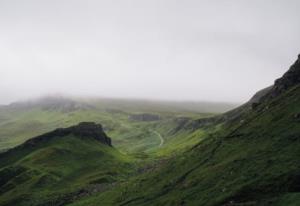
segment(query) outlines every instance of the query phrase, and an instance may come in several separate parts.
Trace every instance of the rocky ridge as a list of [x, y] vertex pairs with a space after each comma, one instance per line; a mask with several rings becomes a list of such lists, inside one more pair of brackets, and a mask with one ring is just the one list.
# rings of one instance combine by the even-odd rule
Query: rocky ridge
[[112, 146], [111, 140], [104, 132], [101, 124], [97, 124], [93, 122], [82, 122], [77, 125], [66, 128], [59, 128], [55, 130], [45, 134], [38, 136], [27, 141], [22, 145], [20, 146], [34, 146], [39, 143], [48, 141], [53, 138], [62, 137], [66, 136], [71, 135], [81, 138], [92, 138], [97, 140], [106, 145], [111, 146]]
[[190, 122], [187, 126], [194, 129], [201, 127], [206, 127], [211, 125], [220, 123], [225, 122], [238, 121], [242, 121], [241, 116], [251, 110], [256, 108], [263, 102], [275, 98], [284, 92], [293, 87], [300, 84], [300, 53], [296, 61], [283, 76], [275, 81], [273, 85], [259, 91], [246, 103], [239, 107], [223, 114], [217, 116], [206, 118], [196, 120], [191, 124]]

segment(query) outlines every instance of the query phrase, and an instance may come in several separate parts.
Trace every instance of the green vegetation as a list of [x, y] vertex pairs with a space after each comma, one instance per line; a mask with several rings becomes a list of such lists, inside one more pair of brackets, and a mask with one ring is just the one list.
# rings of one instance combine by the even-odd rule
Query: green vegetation
[[1, 193], [5, 193], [1, 197], [0, 205], [30, 205], [39, 204], [44, 201], [52, 204], [56, 203], [69, 201], [69, 197], [63, 194], [77, 194], [84, 186], [99, 190], [103, 187], [108, 187], [116, 181], [122, 181], [128, 176], [128, 172], [134, 169], [133, 159], [127, 156], [122, 154], [115, 149], [102, 144], [94, 139], [88, 138], [84, 139], [72, 136], [57, 138], [47, 141], [38, 143], [34, 146], [25, 145], [14, 149], [7, 155], [0, 156], [1, 161], [0, 165], [1, 187]]
[[[174, 150], [183, 149], [188, 145], [192, 146], [197, 139], [197, 135], [192, 134], [191, 141], [178, 138], [184, 133], [169, 134], [178, 124], [177, 119], [183, 116], [189, 121], [198, 117], [206, 117], [210, 114], [198, 114], [180, 111], [149, 112], [153, 109], [149, 106], [137, 111], [130, 109], [128, 105], [125, 107], [131, 112], [120, 110], [125, 108], [106, 108], [98, 103], [93, 102], [91, 107], [79, 108], [69, 111], [64, 111], [67, 107], [63, 105], [58, 105], [54, 108], [49, 109], [39, 104], [32, 107], [11, 107], [0, 110], [2, 118], [0, 122], [1, 143], [0, 147], [5, 150], [12, 146], [22, 143], [31, 137], [36, 136], [54, 129], [74, 125], [82, 121], [92, 121], [103, 124], [107, 134], [113, 138], [113, 144], [115, 148], [111, 148], [89, 138], [83, 139], [72, 136], [58, 138], [39, 144], [37, 148], [25, 147], [17, 147], [0, 157], [0, 174], [1, 178], [0, 185], [0, 205], [53, 205], [66, 204], [86, 196], [116, 187], [120, 184], [124, 184], [135, 175], [139, 174], [139, 168], [149, 165], [153, 165], [161, 157], [169, 156]], [[129, 117], [134, 114], [149, 114], [159, 115], [160, 119], [156, 121], [135, 121]], [[184, 134], [191, 134], [187, 130]]]
[[[28, 139], [55, 129], [63, 127], [68, 127], [84, 121], [90, 121], [102, 124], [107, 134], [112, 137], [114, 146], [124, 152], [132, 152], [149, 150], [156, 148], [160, 141], [157, 136], [150, 132], [149, 130], [156, 125], [163, 125], [167, 122], [178, 117], [184, 116], [192, 119], [209, 116], [210, 114], [194, 112], [190, 109], [185, 109], [184, 105], [178, 103], [181, 107], [172, 106], [167, 107], [167, 103], [137, 102], [131, 101], [119, 100], [75, 100], [75, 103], [80, 105], [74, 109], [72, 104], [75, 104], [64, 98], [58, 100], [54, 97], [46, 100], [54, 102], [55, 107], [51, 105], [43, 105], [43, 99], [32, 106], [26, 106], [26, 103], [15, 106], [11, 106], [4, 108], [0, 108], [0, 150], [11, 148], [22, 143]], [[130, 119], [130, 115], [141, 113], [157, 114], [161, 117], [161, 121], [134, 121]], [[203, 106], [200, 103], [198, 110]], [[169, 124], [168, 130], [173, 126]], [[193, 105], [196, 109], [196, 104]]]
[[132, 178], [127, 182], [106, 192], [89, 197], [76, 202], [71, 206], [96, 205], [100, 202], [105, 202], [105, 205], [205, 205], [300, 205], [299, 177], [300, 167], [299, 161], [300, 151], [299, 133], [300, 134], [299, 120], [295, 119], [295, 115], [300, 113], [299, 103], [300, 99], [300, 87], [298, 86], [272, 101], [261, 105], [254, 111], [243, 114], [242, 121], [229, 123], [223, 126], [220, 130], [206, 138], [186, 152], [177, 154], [166, 161], [152, 165], [152, 169]]
[[[102, 124], [106, 133], [113, 139], [113, 147], [107, 142], [90, 135], [90, 126], [82, 137], [76, 133], [63, 133], [59, 130], [43, 135], [0, 154], [0, 206], [42, 206], [61, 205], [78, 206], [95, 205], [116, 206], [175, 206], [263, 206], [267, 205], [284, 206], [293, 206], [300, 205], [300, 125], [300, 66], [299, 59], [284, 76], [271, 87], [259, 93], [248, 103], [234, 110], [218, 116], [213, 116], [209, 113], [197, 113], [175, 106], [155, 105], [151, 107], [145, 102], [132, 105], [131, 101], [120, 104], [116, 102], [82, 101], [56, 100], [49, 104], [49, 99], [43, 103], [12, 106], [0, 109], [0, 144], [3, 151], [28, 139], [30, 135], [34, 136], [56, 128], [69, 126], [84, 121], [93, 121]], [[107, 137], [100, 128], [102, 136]]]

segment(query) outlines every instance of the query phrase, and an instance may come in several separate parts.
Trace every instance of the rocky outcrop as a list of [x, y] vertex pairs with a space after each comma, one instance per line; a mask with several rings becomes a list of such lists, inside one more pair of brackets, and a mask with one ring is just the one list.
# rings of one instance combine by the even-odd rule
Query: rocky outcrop
[[34, 146], [42, 142], [45, 142], [51, 140], [49, 139], [71, 135], [81, 138], [92, 138], [97, 140], [106, 145], [111, 146], [112, 146], [111, 141], [111, 139], [107, 136], [103, 130], [102, 125], [94, 123], [95, 122], [82, 122], [77, 125], [67, 128], [59, 128], [51, 132], [38, 136], [27, 141], [22, 145], [25, 146]]
[[[298, 59], [283, 76], [275, 81], [274, 85], [261, 90], [254, 95], [248, 102], [235, 109], [220, 115], [208, 118], [205, 118], [194, 121], [194, 128], [206, 127], [211, 125], [218, 124], [224, 122], [242, 121], [242, 115], [254, 109], [255, 109], [263, 102], [276, 97], [291, 88], [297, 85], [300, 85], [300, 55], [298, 55]], [[297, 116], [299, 114], [295, 115], [295, 119], [297, 119]]]
[[275, 81], [274, 85], [271, 90], [267, 93], [263, 99], [268, 99], [276, 97], [283, 93], [285, 91], [299, 84], [300, 84], [300, 55], [298, 55], [298, 59], [296, 61], [284, 75], [280, 78]]
[[129, 117], [130, 120], [139, 121], [157, 121], [161, 119], [161, 117], [160, 116], [155, 114], [150, 114], [145, 113], [141, 114], [137, 114], [131, 115]]
[[256, 104], [260, 103], [261, 99], [273, 89], [273, 86], [270, 86], [266, 88], [259, 91], [249, 100], [248, 104]]

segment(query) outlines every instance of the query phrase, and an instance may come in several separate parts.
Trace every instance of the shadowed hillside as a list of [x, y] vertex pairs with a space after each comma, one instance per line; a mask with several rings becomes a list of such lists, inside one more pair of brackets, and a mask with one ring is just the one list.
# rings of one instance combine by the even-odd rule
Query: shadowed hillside
[[[216, 124], [221, 125], [219, 130], [210, 134], [199, 143], [183, 153], [175, 155], [162, 164], [157, 164], [149, 168], [142, 174], [121, 187], [96, 195], [73, 204], [73, 206], [86, 205], [96, 205], [100, 200], [109, 205], [128, 205], [132, 206], [153, 205], [161, 206], [172, 205], [235, 206], [247, 205], [254, 206], [276, 205], [281, 206], [295, 206], [300, 204], [300, 163], [299, 159], [300, 153], [300, 117], [300, 83], [299, 79], [300, 63], [299, 58], [288, 72], [280, 79], [276, 81], [274, 86], [263, 93], [255, 102], [255, 106], [251, 105], [251, 101], [244, 106], [236, 110], [220, 116], [218, 121], [205, 125], [205, 127], [212, 127]], [[203, 124], [198, 124], [198, 127], [203, 127]], [[234, 118], [230, 117], [234, 112]], [[192, 126], [196, 127], [198, 122]]]
[[101, 125], [85, 122], [68, 128], [56, 130], [40, 136], [30, 139], [23, 144], [0, 155], [0, 205], [37, 205], [43, 202], [43, 204], [56, 205], [65, 204], [77, 198], [97, 191], [101, 191], [113, 186], [115, 181], [119, 181], [126, 177], [126, 173], [132, 169], [132, 160], [128, 157], [120, 153], [111, 146], [111, 140], [103, 131]]

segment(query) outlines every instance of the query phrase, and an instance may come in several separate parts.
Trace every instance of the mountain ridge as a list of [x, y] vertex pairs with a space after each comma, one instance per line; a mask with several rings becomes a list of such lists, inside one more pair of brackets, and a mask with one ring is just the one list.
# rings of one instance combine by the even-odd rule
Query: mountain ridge
[[193, 122], [193, 127], [204, 127], [208, 126], [212, 124], [221, 123], [227, 121], [235, 121], [240, 120], [243, 115], [244, 114], [254, 109], [264, 101], [270, 100], [278, 96], [292, 87], [300, 83], [300, 53], [297, 60], [290, 66], [287, 72], [285, 72], [283, 76], [274, 81], [274, 84], [270, 86], [258, 91], [251, 97], [249, 101], [238, 107], [222, 114], [212, 117], [206, 118], [202, 118], [197, 120]]
[[109, 146], [112, 146], [111, 140], [104, 132], [101, 124], [97, 124], [93, 122], [80, 122], [79, 124], [66, 128], [61, 128], [55, 129], [55, 130], [44, 134], [30, 139], [26, 141], [23, 145], [24, 146], [29, 145], [33, 146], [38, 143], [40, 142], [49, 140], [49, 138], [60, 137], [71, 135], [82, 138], [93, 138], [100, 141], [102, 143]]

